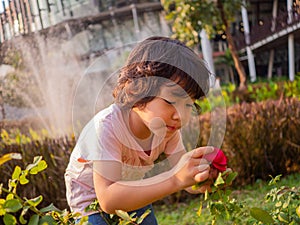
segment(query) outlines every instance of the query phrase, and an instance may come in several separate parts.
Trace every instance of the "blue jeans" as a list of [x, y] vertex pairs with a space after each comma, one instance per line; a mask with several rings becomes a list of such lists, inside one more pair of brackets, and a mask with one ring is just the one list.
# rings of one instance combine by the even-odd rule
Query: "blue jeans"
[[[152, 210], [151, 211], [151, 213], [146, 216], [141, 224], [142, 225], [158, 225], [156, 218], [153, 211], [152, 205], [148, 205], [140, 209], [130, 212], [128, 212], [129, 216], [130, 214], [136, 212], [136, 215], [133, 217], [139, 217], [148, 209]], [[88, 222], [92, 224], [93, 225], [110, 225], [110, 224], [106, 222], [103, 218], [104, 215], [108, 222], [109, 221], [110, 215], [103, 212], [102, 211], [102, 215], [99, 213], [93, 214], [88, 216]]]

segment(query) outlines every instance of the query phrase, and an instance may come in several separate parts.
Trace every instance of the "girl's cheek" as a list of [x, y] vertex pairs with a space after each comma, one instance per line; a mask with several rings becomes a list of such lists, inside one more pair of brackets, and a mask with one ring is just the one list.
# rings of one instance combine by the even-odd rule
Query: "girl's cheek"
[[182, 121], [182, 126], [184, 126], [188, 124], [190, 120], [191, 116], [189, 112], [188, 114], [187, 114], [183, 117], [181, 121]]

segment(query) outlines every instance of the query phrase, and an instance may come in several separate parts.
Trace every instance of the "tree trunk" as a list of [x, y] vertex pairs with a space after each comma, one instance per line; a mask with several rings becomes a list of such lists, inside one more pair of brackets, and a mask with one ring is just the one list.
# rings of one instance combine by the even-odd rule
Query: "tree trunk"
[[221, 18], [222, 21], [225, 26], [225, 31], [227, 38], [228, 45], [230, 52], [231, 52], [235, 67], [239, 76], [240, 81], [239, 88], [241, 90], [245, 89], [246, 87], [246, 74], [243, 66], [239, 59], [239, 58], [234, 41], [230, 31], [230, 27], [229, 27], [227, 19], [225, 14], [224, 9], [222, 2], [222, 0], [217, 0], [217, 6], [220, 12]]
[[5, 118], [6, 120], [6, 114], [4, 106], [4, 102], [2, 94], [2, 92], [0, 89], [0, 105], [1, 111], [0, 109], [2, 116], [3, 121]]

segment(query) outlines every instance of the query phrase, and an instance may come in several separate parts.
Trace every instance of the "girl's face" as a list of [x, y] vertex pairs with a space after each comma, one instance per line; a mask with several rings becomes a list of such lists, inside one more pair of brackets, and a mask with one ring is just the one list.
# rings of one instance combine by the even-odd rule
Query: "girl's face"
[[169, 84], [161, 86], [158, 96], [151, 101], [147, 103], [145, 107], [141, 108], [133, 108], [133, 111], [140, 117], [132, 116], [130, 125], [134, 134], [135, 135], [140, 138], [145, 138], [150, 135], [151, 131], [156, 134], [160, 136], [169, 137], [171, 136], [189, 121], [194, 102], [194, 100], [189, 97], [179, 85], [167, 85]]

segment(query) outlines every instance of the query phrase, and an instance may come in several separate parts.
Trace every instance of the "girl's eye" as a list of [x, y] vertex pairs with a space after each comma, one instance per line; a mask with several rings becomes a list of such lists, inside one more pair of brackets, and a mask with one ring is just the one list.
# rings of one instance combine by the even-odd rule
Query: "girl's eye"
[[186, 107], [191, 108], [193, 108], [194, 104], [186, 104]]
[[165, 102], [170, 105], [173, 105], [177, 102], [172, 102], [165, 99], [164, 100]]

